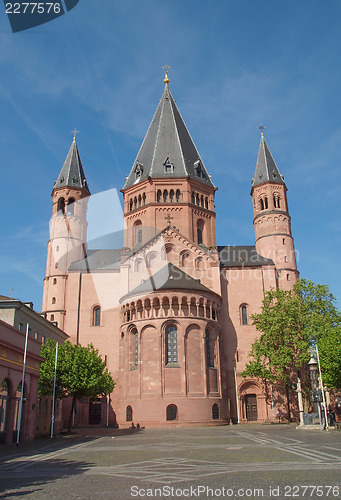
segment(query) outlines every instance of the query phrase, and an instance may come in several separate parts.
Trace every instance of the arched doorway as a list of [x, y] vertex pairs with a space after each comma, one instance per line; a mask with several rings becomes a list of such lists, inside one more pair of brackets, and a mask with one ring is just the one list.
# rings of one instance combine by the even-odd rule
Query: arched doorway
[[6, 435], [6, 430], [7, 418], [9, 399], [9, 386], [7, 380], [3, 380], [0, 391], [0, 444], [1, 444], [5, 443]]
[[248, 394], [246, 395], [245, 396], [245, 407], [246, 417], [247, 421], [256, 421], [259, 419], [258, 418], [257, 398], [256, 394]]

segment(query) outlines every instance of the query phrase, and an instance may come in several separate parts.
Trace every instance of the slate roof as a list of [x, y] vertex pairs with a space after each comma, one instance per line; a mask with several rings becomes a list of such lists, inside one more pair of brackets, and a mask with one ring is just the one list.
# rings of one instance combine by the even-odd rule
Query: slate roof
[[76, 271], [89, 270], [87, 271], [104, 269], [107, 270], [119, 270], [120, 268], [121, 249], [106, 249], [104, 250], [88, 250], [86, 257], [80, 260], [71, 263], [69, 270], [72, 271]]
[[164, 290], [195, 290], [199, 292], [206, 292], [215, 293], [208, 288], [171, 263], [168, 263], [161, 269], [152, 276], [144, 281], [134, 289], [124, 296], [121, 300], [124, 300], [125, 297], [138, 294], [149, 293], [153, 291]]
[[261, 138], [257, 161], [254, 178], [252, 180], [252, 185], [253, 187], [264, 183], [269, 181], [282, 184], [285, 184], [283, 175], [280, 173], [266, 142], [263, 134], [261, 134]]
[[258, 254], [256, 250], [255, 246], [218, 246], [218, 250], [220, 258], [220, 262], [222, 267], [239, 267], [252, 266], [275, 265], [272, 259], [265, 258]]
[[[148, 130], [123, 189], [126, 189], [144, 180], [148, 177], [154, 178], [185, 177], [189, 176], [207, 185], [214, 186], [190, 135], [169, 89], [167, 82], [157, 109]], [[168, 170], [165, 166], [165, 162], [169, 164]], [[136, 168], [140, 172], [136, 176]]]
[[56, 180], [54, 185], [54, 189], [62, 187], [81, 188], [85, 190], [90, 194], [87, 182], [83, 168], [76, 141], [76, 139], [74, 138], [71, 146], [62, 168], [57, 180]]

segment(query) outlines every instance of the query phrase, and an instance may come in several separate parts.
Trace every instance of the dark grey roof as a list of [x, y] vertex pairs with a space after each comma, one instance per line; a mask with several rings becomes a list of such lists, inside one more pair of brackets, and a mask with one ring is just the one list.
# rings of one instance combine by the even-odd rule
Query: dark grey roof
[[252, 180], [252, 186], [256, 186], [264, 183], [269, 181], [277, 183], [284, 184], [284, 178], [280, 173], [266, 142], [263, 134], [261, 134], [261, 138], [257, 161], [254, 178]]
[[256, 250], [255, 246], [218, 246], [218, 251], [219, 253], [221, 266], [226, 267], [237, 267], [252, 266], [275, 265], [272, 259], [265, 258], [258, 254]]
[[[124, 297], [144, 293], [149, 293], [153, 291], [164, 290], [191, 290], [201, 292], [208, 292], [215, 293], [197, 280], [193, 278], [177, 267], [173, 263], [169, 263], [152, 276], [144, 281]], [[121, 300], [125, 300], [123, 296]]]
[[111, 270], [120, 269], [120, 265], [121, 249], [107, 249], [105, 250], [88, 250], [87, 256], [80, 260], [74, 262], [70, 264], [69, 271], [96, 270]]
[[[194, 178], [207, 185], [214, 186], [211, 180], [189, 133], [166, 83], [164, 91], [156, 111], [143, 142], [123, 189], [125, 189], [144, 180], [148, 177], [155, 178], [184, 177], [189, 177]], [[164, 168], [166, 163], [169, 165], [168, 169]]]
[[54, 189], [62, 187], [81, 188], [85, 190], [90, 193], [87, 183], [81, 160], [77, 146], [76, 139], [74, 138], [71, 146], [63, 166], [57, 180], [54, 185]]

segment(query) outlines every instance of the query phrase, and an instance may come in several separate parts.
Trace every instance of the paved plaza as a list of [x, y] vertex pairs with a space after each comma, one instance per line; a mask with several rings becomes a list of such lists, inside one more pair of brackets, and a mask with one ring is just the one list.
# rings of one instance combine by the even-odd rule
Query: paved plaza
[[295, 425], [266, 425], [254, 424], [206, 428], [172, 429], [145, 429], [138, 432], [128, 433], [107, 429], [83, 430], [82, 434], [56, 438], [52, 443], [48, 439], [20, 445], [19, 449], [10, 448], [0, 450], [0, 498], [57, 499], [104, 499], [123, 500], [135, 498], [196, 498], [207, 499], [222, 498], [263, 499], [286, 498], [341, 498], [341, 431], [298, 431]]

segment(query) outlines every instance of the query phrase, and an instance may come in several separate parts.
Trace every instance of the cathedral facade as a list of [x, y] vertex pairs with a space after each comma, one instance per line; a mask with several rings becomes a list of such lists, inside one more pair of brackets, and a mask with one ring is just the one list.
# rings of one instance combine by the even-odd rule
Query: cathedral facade
[[42, 311], [71, 337], [71, 341], [85, 345], [92, 343], [97, 347], [116, 383], [113, 393], [106, 399], [79, 404], [75, 419], [79, 424], [115, 422], [122, 427], [138, 423], [145, 426], [223, 424], [230, 421], [265, 421], [270, 419], [271, 407], [259, 380], [241, 378], [253, 340], [259, 335], [252, 324], [251, 315], [260, 310], [265, 289], [277, 288], [290, 289], [298, 277], [286, 192], [287, 188], [262, 133], [251, 193], [254, 214], [255, 246], [216, 246], [215, 195], [217, 189], [198, 152], [169, 90], [169, 80], [166, 73], [164, 91], [151, 123], [122, 190], [124, 201], [124, 242], [122, 248], [89, 250], [87, 246], [87, 205], [90, 193], [75, 137], [52, 192], [52, 213]]

